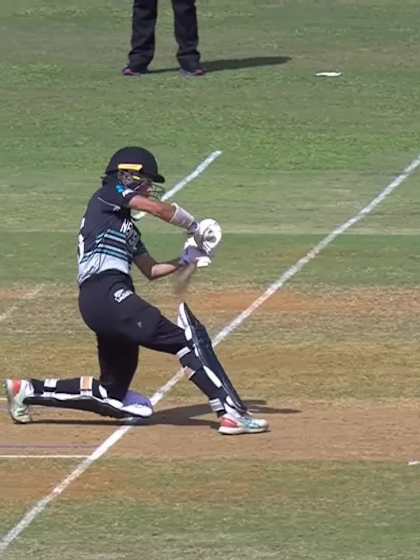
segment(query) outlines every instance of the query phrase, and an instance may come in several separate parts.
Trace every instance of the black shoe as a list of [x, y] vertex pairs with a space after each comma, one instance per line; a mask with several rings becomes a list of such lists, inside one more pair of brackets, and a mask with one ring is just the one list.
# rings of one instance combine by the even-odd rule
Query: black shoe
[[126, 77], [140, 77], [149, 73], [150, 71], [146, 68], [136, 69], [132, 69], [128, 66], [126, 66], [122, 71], [122, 75]]
[[206, 71], [203, 67], [199, 66], [198, 66], [194, 68], [180, 68], [180, 72], [182, 76], [187, 78], [194, 77], [201, 77], [205, 75]]

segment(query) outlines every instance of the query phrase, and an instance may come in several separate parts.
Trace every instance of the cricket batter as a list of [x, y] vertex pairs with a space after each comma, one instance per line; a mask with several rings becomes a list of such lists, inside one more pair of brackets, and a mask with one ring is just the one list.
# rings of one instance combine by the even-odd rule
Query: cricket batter
[[[82, 220], [78, 241], [78, 258], [79, 308], [86, 325], [96, 333], [100, 374], [99, 379], [87, 376], [69, 379], [7, 379], [5, 384], [10, 414], [15, 423], [31, 423], [30, 406], [35, 405], [86, 410], [102, 415], [120, 418], [147, 418], [154, 412], [150, 400], [128, 389], [137, 367], [140, 347], [176, 355], [191, 380], [206, 396], [212, 409], [219, 418], [221, 434], [257, 433], [267, 431], [268, 425], [265, 420], [253, 418], [241, 400], [216, 356], [206, 330], [184, 303], [179, 306], [178, 326], [163, 316], [158, 308], [150, 304], [136, 294], [131, 277], [132, 262], [136, 265], [147, 279], [154, 280], [200, 263], [200, 259], [209, 260], [209, 256], [217, 243], [212, 231], [206, 225], [210, 220], [199, 222], [186, 210], [175, 203], [166, 203], [159, 200], [163, 190], [164, 177], [159, 173], [156, 159], [148, 150], [138, 147], [126, 147], [116, 152], [107, 165], [101, 187], [91, 197]], [[185, 230], [194, 239], [194, 243], [186, 243], [182, 256], [168, 262], [157, 262], [149, 253], [135, 224], [135, 215], [144, 212]]]

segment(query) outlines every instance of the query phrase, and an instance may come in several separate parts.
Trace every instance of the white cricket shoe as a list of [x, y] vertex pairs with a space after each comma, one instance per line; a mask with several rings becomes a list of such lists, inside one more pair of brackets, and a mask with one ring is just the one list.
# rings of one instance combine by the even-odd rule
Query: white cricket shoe
[[29, 381], [22, 379], [6, 379], [4, 385], [8, 402], [8, 410], [11, 417], [15, 423], [23, 424], [30, 423], [32, 420], [29, 410], [29, 406], [24, 403], [24, 398], [33, 395], [33, 389], [31, 384]]
[[131, 416], [135, 418], [146, 418], [150, 417], [153, 413], [153, 406], [149, 398], [137, 392], [130, 390], [128, 390], [122, 402], [122, 406], [121, 410], [125, 412]]
[[224, 435], [235, 435], [266, 432], [270, 429], [267, 421], [263, 419], [257, 419], [247, 413], [243, 414], [235, 413], [236, 414], [227, 413], [219, 418], [220, 423], [219, 432]]

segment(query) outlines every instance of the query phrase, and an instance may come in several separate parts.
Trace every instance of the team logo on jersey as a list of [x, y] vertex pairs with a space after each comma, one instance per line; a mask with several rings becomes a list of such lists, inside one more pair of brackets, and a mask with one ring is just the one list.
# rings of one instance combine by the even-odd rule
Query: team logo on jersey
[[117, 192], [123, 196], [124, 197], [134, 192], [132, 189], [127, 188], [120, 184], [119, 183], [116, 187]]
[[122, 223], [120, 229], [121, 232], [126, 234], [132, 231], [134, 226], [133, 225], [130, 219], [125, 219]]
[[116, 291], [115, 291], [113, 295], [114, 299], [117, 303], [121, 303], [123, 301], [128, 297], [133, 294], [133, 291], [124, 289], [120, 289]]

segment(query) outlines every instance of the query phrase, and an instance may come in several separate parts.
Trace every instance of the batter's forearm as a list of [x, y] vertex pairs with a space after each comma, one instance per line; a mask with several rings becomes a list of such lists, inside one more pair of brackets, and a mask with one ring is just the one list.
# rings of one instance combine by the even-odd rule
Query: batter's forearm
[[193, 232], [197, 227], [197, 223], [193, 215], [175, 203], [169, 204], [164, 202], [152, 200], [141, 196], [135, 196], [130, 200], [129, 205], [132, 208], [136, 210], [145, 212], [159, 218], [166, 222], [180, 227], [187, 230], [189, 232]]
[[153, 280], [167, 276], [173, 273], [181, 267], [179, 259], [175, 259], [168, 262], [161, 263], [157, 263], [152, 266], [150, 273], [150, 280]]
[[150, 199], [139, 195], [140, 196], [134, 196], [129, 202], [129, 207], [136, 210], [145, 212], [161, 219], [169, 223], [175, 212], [175, 208], [170, 204], [163, 202]]
[[189, 233], [195, 232], [198, 227], [198, 224], [193, 215], [192, 215], [187, 211], [175, 203], [174, 202], [171, 206], [175, 208], [174, 214], [170, 220], [171, 224], [181, 227]]

